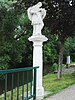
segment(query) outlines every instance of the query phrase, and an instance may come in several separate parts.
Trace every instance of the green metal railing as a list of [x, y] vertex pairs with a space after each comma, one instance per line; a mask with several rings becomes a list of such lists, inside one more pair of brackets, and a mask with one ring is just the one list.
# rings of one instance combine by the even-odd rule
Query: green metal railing
[[[20, 68], [14, 69], [4, 70], [0, 70], [0, 75], [2, 75], [4, 79], [4, 96], [2, 100], [8, 100], [7, 98], [7, 92], [8, 84], [8, 80], [9, 82], [10, 80], [9, 81], [8, 78], [8, 74], [11, 74], [11, 91], [9, 92], [11, 92], [10, 95], [10, 99], [9, 100], [29, 100], [29, 99], [33, 98], [33, 100], [36, 100], [36, 72], [38, 67], [29, 67], [25, 68]], [[17, 81], [16, 94], [17, 94], [15, 98], [17, 99], [14, 99], [14, 83], [15, 73], [17, 73]], [[21, 72], [21, 76], [22, 80], [21, 81], [20, 79], [20, 74]], [[20, 91], [21, 89], [21, 93], [20, 95]], [[29, 74], [30, 72], [30, 76]], [[34, 78], [33, 76], [34, 74]], [[21, 82], [20, 84], [20, 80]], [[25, 87], [26, 85], [26, 89]]]

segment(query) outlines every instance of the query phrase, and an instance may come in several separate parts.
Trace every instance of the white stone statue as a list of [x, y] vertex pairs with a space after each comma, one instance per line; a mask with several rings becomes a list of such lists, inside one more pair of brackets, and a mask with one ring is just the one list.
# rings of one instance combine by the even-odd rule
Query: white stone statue
[[44, 25], [43, 20], [45, 18], [46, 14], [46, 10], [43, 8], [41, 8], [42, 4], [40, 1], [39, 3], [38, 3], [35, 5], [31, 7], [29, 7], [27, 11], [28, 15], [29, 18], [32, 23], [31, 25], [33, 25], [33, 35], [41, 35], [41, 31]]

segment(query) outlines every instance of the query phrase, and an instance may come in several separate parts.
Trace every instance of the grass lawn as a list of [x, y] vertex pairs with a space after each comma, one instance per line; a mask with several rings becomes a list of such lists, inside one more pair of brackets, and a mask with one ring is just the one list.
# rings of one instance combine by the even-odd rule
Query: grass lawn
[[75, 62], [71, 62], [71, 64], [75, 64]]
[[58, 92], [59, 92], [64, 89], [70, 86], [71, 85], [75, 84], [75, 72], [71, 74], [64, 74], [62, 75], [62, 79], [60, 80], [57, 79], [57, 74], [49, 74], [45, 76], [44, 76], [43, 80], [43, 84], [45, 91], [49, 91], [49, 94], [46, 96], [44, 97], [46, 98]]

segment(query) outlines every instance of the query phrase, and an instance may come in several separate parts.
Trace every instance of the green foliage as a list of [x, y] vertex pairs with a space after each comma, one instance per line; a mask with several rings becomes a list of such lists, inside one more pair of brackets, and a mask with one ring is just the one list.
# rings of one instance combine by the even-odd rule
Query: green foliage
[[55, 62], [52, 66], [54, 72], [57, 72], [58, 68], [58, 64], [56, 63]]
[[67, 38], [65, 42], [65, 47], [64, 45], [65, 49], [65, 55], [64, 53], [65, 57], [65, 59], [67, 55], [70, 55], [71, 57], [71, 61], [75, 61], [74, 59], [75, 55], [75, 37], [70, 37], [68, 38]]
[[[11, 66], [15, 67], [17, 64], [21, 63], [23, 59], [26, 59], [24, 54], [26, 54], [27, 53], [26, 48], [27, 48], [29, 47], [27, 46], [32, 47], [28, 45], [30, 45], [28, 42], [28, 38], [31, 33], [30, 31], [29, 33], [29, 27], [27, 31], [27, 29], [26, 26], [27, 28], [28, 20], [27, 14], [25, 8], [25, 6], [24, 5], [19, 3], [14, 0], [15, 1], [4, 0], [0, 0], [0, 69], [7, 69], [9, 67], [13, 67]], [[29, 60], [31, 60], [30, 58]], [[27, 33], [29, 34], [26, 34]], [[30, 54], [29, 55], [30, 57]]]
[[9, 56], [10, 55], [5, 55], [1, 57], [0, 58], [0, 69], [7, 69], [9, 65], [8, 64], [11, 59]]
[[46, 27], [45, 26], [43, 33], [48, 37], [48, 41], [45, 43], [44, 44], [44, 65], [48, 65], [48, 66], [52, 65], [56, 60], [57, 63], [58, 55], [58, 51], [57, 53], [58, 47], [57, 43], [58, 45], [58, 39], [57, 35], [54, 36], [50, 34], [49, 29]]
[[65, 51], [66, 53], [70, 53], [71, 49], [73, 49], [75, 46], [75, 37], [70, 37], [66, 39], [65, 44]]

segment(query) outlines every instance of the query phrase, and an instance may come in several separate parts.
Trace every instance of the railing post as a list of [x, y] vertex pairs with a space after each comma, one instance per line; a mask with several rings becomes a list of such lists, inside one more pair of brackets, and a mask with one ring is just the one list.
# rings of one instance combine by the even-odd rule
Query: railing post
[[33, 92], [33, 96], [34, 94], [33, 100], [36, 100], [36, 69], [34, 69], [34, 83]]
[[27, 91], [26, 98], [28, 98], [28, 70], [26, 76], [26, 80], [27, 82], [26, 83], [27, 87], [26, 85], [27, 88], [26, 93]]
[[22, 78], [22, 100], [24, 100], [24, 73], [23, 71]]
[[4, 96], [4, 100], [6, 100], [6, 96], [7, 88], [7, 74], [5, 74], [5, 84], [4, 82], [5, 87]]
[[17, 89], [17, 100], [19, 100], [19, 72], [17, 73], [18, 75], [18, 81], [17, 81], [18, 83], [17, 86], [18, 84]]
[[11, 100], [13, 100], [13, 90], [14, 84], [13, 86], [14, 82], [14, 78], [13, 80], [14, 76], [14, 74], [12, 72], [12, 85], [11, 96]]

